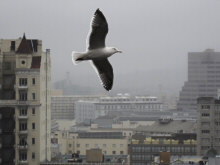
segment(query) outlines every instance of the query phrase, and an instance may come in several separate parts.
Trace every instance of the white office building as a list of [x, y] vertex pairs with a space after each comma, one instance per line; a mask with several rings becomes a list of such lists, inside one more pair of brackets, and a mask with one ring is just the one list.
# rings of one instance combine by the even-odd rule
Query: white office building
[[133, 97], [128, 95], [117, 95], [119, 96], [111, 97], [100, 97], [99, 99], [92, 101], [77, 101], [75, 104], [75, 113], [76, 121], [78, 122], [82, 122], [86, 120], [91, 120], [96, 118], [100, 116], [103, 116], [109, 114], [109, 112], [121, 111], [136, 112], [144, 112], [159, 111], [163, 111], [163, 105], [162, 103], [158, 101], [157, 97], [145, 96], [137, 96]]

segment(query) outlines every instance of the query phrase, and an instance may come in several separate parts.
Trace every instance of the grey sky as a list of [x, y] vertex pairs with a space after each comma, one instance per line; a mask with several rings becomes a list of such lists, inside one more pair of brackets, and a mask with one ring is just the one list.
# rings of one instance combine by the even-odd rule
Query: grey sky
[[[116, 54], [110, 58], [115, 74], [115, 87], [120, 86], [116, 81], [121, 82], [120, 75], [129, 74], [136, 74], [143, 78], [137, 83], [141, 86], [150, 81], [159, 84], [167, 84], [170, 89], [173, 86], [181, 87], [187, 78], [187, 53], [190, 51], [202, 51], [207, 48], [213, 48], [217, 51], [220, 51], [220, 0], [107, 0], [23, 0], [0, 0], [0, 38], [18, 38], [25, 32], [27, 38], [35, 38], [43, 40], [43, 48], [51, 48], [52, 68], [52, 72], [53, 80], [58, 80], [65, 77], [65, 72], [69, 71], [72, 77], [80, 81], [80, 74], [90, 77], [89, 80], [93, 81], [97, 81], [97, 86], [100, 86], [99, 81], [92, 67], [86, 62], [74, 66], [71, 61], [71, 53], [73, 50], [78, 51], [84, 51], [86, 47], [85, 39], [89, 30], [90, 21], [94, 12], [98, 7], [104, 13], [109, 25], [109, 31], [106, 42], [107, 46], [114, 46], [124, 51], [123, 54]], [[157, 77], [153, 80], [152, 81], [152, 77]], [[135, 80], [135, 77], [130, 78]]]

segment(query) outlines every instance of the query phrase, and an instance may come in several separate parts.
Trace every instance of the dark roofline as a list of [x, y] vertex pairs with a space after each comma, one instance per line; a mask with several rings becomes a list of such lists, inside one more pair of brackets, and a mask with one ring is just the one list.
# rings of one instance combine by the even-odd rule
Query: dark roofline
[[27, 40], [25, 36], [25, 34], [24, 34], [20, 44], [16, 53], [21, 54], [32, 54], [33, 52], [30, 46], [30, 45]]

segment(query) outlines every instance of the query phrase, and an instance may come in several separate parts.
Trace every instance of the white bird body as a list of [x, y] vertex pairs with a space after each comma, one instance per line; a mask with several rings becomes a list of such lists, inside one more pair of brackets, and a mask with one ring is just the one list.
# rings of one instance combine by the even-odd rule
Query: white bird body
[[107, 58], [116, 53], [119, 52], [119, 51], [112, 47], [103, 47], [105, 48], [101, 48], [90, 50], [85, 51], [87, 52], [73, 52], [72, 55], [73, 60], [72, 58], [72, 60], [74, 64], [76, 64], [81, 61], [88, 60], [93, 60], [98, 59]]

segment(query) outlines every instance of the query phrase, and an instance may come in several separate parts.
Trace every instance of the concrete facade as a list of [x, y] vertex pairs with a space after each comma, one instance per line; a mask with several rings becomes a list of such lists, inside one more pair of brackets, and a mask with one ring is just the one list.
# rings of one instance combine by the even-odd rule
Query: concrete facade
[[[14, 126], [12, 135], [14, 138], [13, 143], [14, 143], [13, 147], [11, 146], [12, 153], [6, 153], [12, 155], [8, 161], [5, 158], [3, 154], [2, 158], [2, 162], [4, 165], [11, 162], [12, 160], [13, 164], [37, 165], [41, 162], [50, 161], [51, 157], [50, 148], [50, 114], [51, 99], [50, 92], [50, 83], [51, 79], [50, 70], [51, 66], [50, 61], [50, 51], [42, 52], [42, 40], [27, 40], [24, 35], [22, 39], [21, 38], [13, 40], [0, 40], [0, 82], [1, 86], [0, 91], [1, 95], [0, 100], [0, 113], [3, 113], [7, 118], [7, 109], [13, 109]], [[8, 141], [4, 140], [0, 149], [3, 153], [7, 151]], [[8, 134], [6, 130], [0, 133], [0, 139], [4, 139]], [[4, 128], [7, 123], [0, 119]]]
[[210, 97], [200, 97], [202, 98], [198, 98], [198, 117], [197, 124], [198, 122], [197, 136], [197, 142], [198, 140], [197, 151], [198, 155], [205, 155], [209, 149], [210, 150], [212, 148], [217, 151], [218, 154], [220, 154], [220, 100]]

